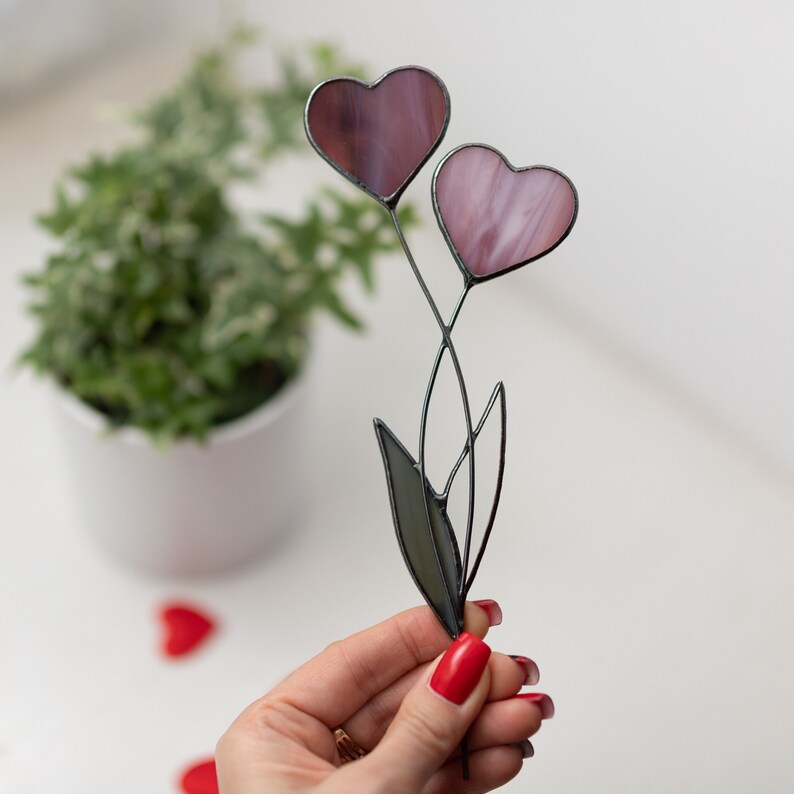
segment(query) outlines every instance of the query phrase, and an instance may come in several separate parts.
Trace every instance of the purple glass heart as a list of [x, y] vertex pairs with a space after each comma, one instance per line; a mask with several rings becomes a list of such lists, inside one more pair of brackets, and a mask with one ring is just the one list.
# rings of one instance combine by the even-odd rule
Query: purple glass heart
[[445, 87], [436, 75], [426, 69], [410, 66], [390, 71], [373, 83], [369, 84], [350, 78], [335, 78], [321, 84], [312, 92], [307, 104], [305, 120], [309, 140], [319, 153], [345, 176], [389, 208], [394, 207], [402, 192], [439, 144], [445, 132], [449, 116], [449, 97]]
[[469, 144], [454, 150], [438, 165], [433, 180], [434, 207], [439, 225], [447, 240], [453, 255], [467, 278], [475, 282], [494, 277], [536, 259], [552, 250], [567, 236], [575, 220], [578, 204], [575, 188], [568, 178], [556, 170], [543, 166], [514, 169], [499, 151], [482, 144]]

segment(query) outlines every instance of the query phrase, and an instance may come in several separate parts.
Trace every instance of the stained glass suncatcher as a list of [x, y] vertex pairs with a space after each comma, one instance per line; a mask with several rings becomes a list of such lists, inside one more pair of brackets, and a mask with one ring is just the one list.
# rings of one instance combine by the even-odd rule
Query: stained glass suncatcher
[[[394, 525], [404, 561], [422, 594], [452, 639], [463, 631], [464, 602], [480, 565], [493, 528], [502, 488], [506, 442], [506, 403], [504, 383], [498, 382], [475, 422], [452, 332], [470, 289], [548, 254], [569, 235], [578, 214], [578, 195], [571, 181], [562, 172], [546, 166], [514, 167], [499, 151], [483, 143], [465, 144], [449, 152], [438, 164], [432, 179], [432, 201], [439, 228], [463, 277], [463, 290], [448, 320], [444, 320], [411, 252], [397, 214], [397, 204], [409, 184], [442, 142], [449, 122], [450, 98], [444, 83], [431, 71], [414, 65], [393, 69], [372, 83], [342, 76], [318, 84], [308, 99], [304, 122], [310, 143], [332, 167], [380, 203], [388, 210], [409, 264], [439, 328], [441, 338], [423, 401], [416, 459], [380, 418], [375, 420], [375, 429], [384, 463]], [[441, 491], [435, 489], [428, 479], [425, 454], [429, 407], [443, 355], [449, 355], [459, 388], [466, 433], [460, 454]], [[477, 437], [492, 415], [499, 424], [500, 440], [496, 487], [477, 553], [472, 550], [476, 480], [475, 454]], [[446, 512], [450, 489], [461, 466], [467, 465], [469, 483], [465, 529], [456, 533]], [[464, 774], [467, 778], [467, 755], [464, 742], [462, 755]]]

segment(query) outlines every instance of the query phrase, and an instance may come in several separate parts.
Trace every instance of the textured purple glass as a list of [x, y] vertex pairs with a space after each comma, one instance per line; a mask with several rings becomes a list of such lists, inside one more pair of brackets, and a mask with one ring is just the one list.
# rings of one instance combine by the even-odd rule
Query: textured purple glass
[[496, 150], [483, 145], [469, 145], [456, 150], [444, 160], [435, 177], [435, 202], [440, 224], [451, 242], [462, 265], [476, 278], [485, 278], [537, 258], [552, 249], [567, 233], [573, 221], [576, 208], [576, 196], [568, 179], [555, 170], [540, 166], [517, 170], [512, 168]]
[[416, 67], [405, 67], [388, 73], [371, 86], [350, 78], [334, 79], [320, 85], [311, 96], [306, 114], [306, 124], [312, 142], [322, 155], [333, 163], [355, 182], [360, 182], [372, 193], [385, 200], [393, 196], [408, 183], [439, 143], [445, 129], [448, 112], [448, 99], [444, 87], [432, 72]]

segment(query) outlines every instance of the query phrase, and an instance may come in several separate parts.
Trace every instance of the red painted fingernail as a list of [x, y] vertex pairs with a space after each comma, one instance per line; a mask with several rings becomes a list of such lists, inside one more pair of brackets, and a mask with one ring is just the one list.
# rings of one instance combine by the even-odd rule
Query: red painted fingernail
[[492, 650], [481, 639], [467, 632], [463, 632], [448, 648], [434, 672], [429, 684], [436, 693], [445, 699], [459, 705], [463, 704], [477, 685], [487, 664]]
[[495, 600], [490, 599], [474, 600], [473, 603], [475, 604], [485, 611], [488, 617], [490, 627], [496, 626], [501, 624], [503, 618], [501, 609], [499, 605]]
[[539, 670], [535, 662], [527, 657], [519, 655], [510, 655], [511, 658], [520, 666], [524, 669], [525, 675], [524, 685], [534, 685], [538, 683], [540, 678]]
[[533, 703], [538, 706], [541, 712], [541, 718], [545, 720], [553, 717], [555, 712], [553, 701], [548, 695], [541, 693], [525, 693], [516, 695], [515, 698], [526, 700]]

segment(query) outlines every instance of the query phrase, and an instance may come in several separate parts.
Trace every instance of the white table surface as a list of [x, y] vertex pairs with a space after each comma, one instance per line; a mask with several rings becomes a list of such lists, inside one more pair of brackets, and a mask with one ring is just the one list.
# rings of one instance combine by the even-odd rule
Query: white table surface
[[[455, 336], [476, 405], [499, 377], [507, 382], [510, 427], [507, 472], [499, 520], [473, 595], [499, 599], [506, 621], [490, 635], [495, 649], [532, 656], [541, 666], [541, 689], [553, 695], [558, 713], [535, 738], [536, 755], [506, 791], [577, 792], [786, 792], [794, 790], [794, 582], [794, 492], [790, 483], [638, 365], [622, 358], [546, 296], [534, 292], [531, 273], [521, 273], [480, 288], [471, 296]], [[176, 791], [175, 778], [185, 765], [212, 752], [216, 739], [242, 707], [327, 643], [417, 602], [418, 597], [400, 558], [390, 521], [383, 475], [370, 419], [378, 414], [409, 444], [416, 436], [421, 398], [438, 336], [405, 263], [395, 256], [381, 264], [379, 298], [363, 307], [371, 330], [360, 338], [323, 323], [319, 329], [313, 395], [314, 457], [306, 472], [308, 507], [303, 527], [259, 564], [218, 578], [193, 581], [152, 580], [131, 573], [98, 555], [80, 528], [64, 480], [61, 452], [52, 436], [47, 389], [26, 375], [5, 374], [0, 395], [0, 791], [30, 794]], [[66, 162], [119, 137], [118, 130], [99, 127], [85, 113], [100, 100], [121, 95], [135, 101], [177, 62], [173, 53], [166, 61], [124, 62], [0, 118], [0, 322], [0, 362], [9, 363], [31, 333], [16, 279], [39, 264], [46, 241], [28, 224], [31, 213], [46, 206], [50, 181]], [[160, 658], [156, 609], [171, 596], [193, 600], [220, 618], [222, 630], [202, 651], [176, 664]], [[416, 238], [417, 255], [439, 282], [454, 279], [454, 266], [429, 224]], [[460, 427], [437, 416], [439, 448], [457, 448]], [[314, 162], [300, 166], [304, 174], [322, 166]], [[553, 255], [535, 267], [554, 267]]]

